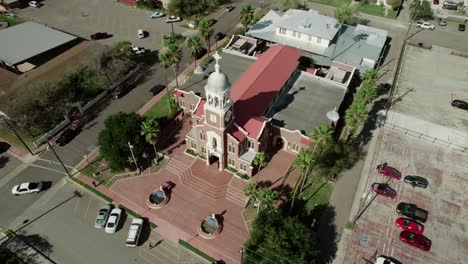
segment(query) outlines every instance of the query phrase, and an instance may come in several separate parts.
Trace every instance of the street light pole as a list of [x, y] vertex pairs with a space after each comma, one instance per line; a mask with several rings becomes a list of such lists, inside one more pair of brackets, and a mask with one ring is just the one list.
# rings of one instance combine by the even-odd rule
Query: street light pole
[[4, 113], [0, 111], [0, 115], [2, 116], [4, 121], [13, 132], [18, 138], [22, 143], [31, 155], [35, 155], [34, 154], [27, 144], [25, 142], [13, 127], [8, 121], [8, 119], [9, 117]]
[[140, 171], [140, 170], [137, 163], [135, 156], [133, 152], [133, 148], [134, 146], [130, 144], [132, 143], [128, 142], [128, 145], [130, 149], [132, 157], [136, 167], [137, 171], [138, 174]]

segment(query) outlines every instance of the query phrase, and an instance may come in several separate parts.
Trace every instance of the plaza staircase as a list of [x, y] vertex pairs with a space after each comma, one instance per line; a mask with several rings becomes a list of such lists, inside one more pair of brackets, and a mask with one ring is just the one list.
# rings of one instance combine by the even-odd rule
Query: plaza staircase
[[247, 198], [242, 190], [230, 184], [227, 189], [225, 196], [226, 199], [234, 203], [243, 207], [245, 207], [247, 200]]

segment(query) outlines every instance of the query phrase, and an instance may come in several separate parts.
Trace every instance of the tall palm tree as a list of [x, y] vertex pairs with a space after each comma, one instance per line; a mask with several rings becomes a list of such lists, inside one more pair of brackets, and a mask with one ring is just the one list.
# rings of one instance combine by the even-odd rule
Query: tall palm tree
[[214, 34], [214, 30], [211, 25], [210, 20], [208, 17], [203, 17], [199, 22], [199, 26], [198, 26], [200, 34], [204, 39], [208, 46], [207, 47], [208, 54], [209, 52], [210, 54], [211, 38]]
[[321, 124], [309, 133], [309, 137], [315, 142], [314, 147], [312, 154], [314, 154], [316, 150], [316, 148], [330, 141], [333, 137], [333, 131], [332, 129], [329, 125]]
[[155, 154], [155, 163], [158, 164], [158, 156], [157, 152], [156, 145], [160, 136], [160, 130], [159, 123], [154, 119], [148, 119], [141, 124], [141, 132], [140, 130], [141, 135], [145, 137], [145, 139], [149, 144], [153, 145], [153, 147]]
[[346, 139], [347, 140], [350, 134], [358, 127], [362, 124], [367, 116], [368, 111], [367, 110], [366, 106], [361, 103], [358, 101], [354, 103], [353, 103], [346, 112], [345, 115], [345, 121], [347, 130], [347, 134]]
[[197, 57], [200, 53], [203, 48], [199, 37], [196, 35], [194, 35], [189, 37], [186, 44], [188, 49], [190, 50], [191, 55], [194, 59], [195, 67], [196, 69], [197, 63]]
[[248, 183], [244, 188], [243, 190], [245, 195], [251, 198], [255, 198], [256, 197], [257, 189], [257, 184], [255, 183]]
[[298, 187], [303, 185], [303, 183], [308, 175], [310, 167], [315, 161], [313, 158], [312, 154], [309, 152], [304, 151], [304, 152], [299, 153], [299, 154], [293, 162], [293, 166], [300, 170], [300, 174], [297, 180], [293, 189], [293, 196], [292, 194], [293, 199], [292, 201], [291, 208], [293, 207], [297, 191], [300, 188]]
[[247, 29], [249, 25], [253, 22], [254, 18], [254, 11], [253, 9], [250, 5], [246, 4], [245, 4], [240, 7], [240, 21], [243, 26], [244, 26], [245, 30], [244, 35], [246, 31], [247, 33]]
[[346, 22], [348, 20], [353, 16], [357, 9], [351, 7], [351, 2], [347, 4], [342, 6], [336, 9], [335, 13], [335, 17], [337, 20], [339, 24], [338, 34], [335, 45], [334, 44], [333, 52], [331, 57], [331, 61], [335, 60], [335, 56], [336, 48], [339, 42], [339, 38], [340, 38], [343, 26]]
[[[257, 166], [257, 173], [264, 167], [268, 165], [268, 163], [269, 155], [263, 152], [258, 152], [260, 153], [257, 153], [253, 161], [253, 164]], [[258, 176], [257, 174], [256, 183], [258, 183], [259, 174]]]
[[361, 86], [359, 90], [356, 94], [356, 97], [357, 101], [358, 101], [364, 105], [366, 105], [376, 98], [377, 94], [375, 84], [365, 82], [362, 86]]
[[368, 83], [375, 84], [377, 80], [379, 77], [379, 70], [377, 69], [371, 69], [369, 70], [368, 70], [362, 74], [361, 79], [363, 83]]
[[176, 87], [179, 88], [178, 80], [177, 76], [178, 76], [177, 72], [179, 67], [179, 64], [182, 58], [183, 54], [182, 49], [177, 45], [173, 43], [171, 44], [170, 44], [167, 51], [170, 65], [172, 66], [175, 76], [176, 83]]
[[[159, 64], [162, 69], [163, 67], [164, 75], [166, 90], [166, 94], [168, 98], [168, 101], [171, 102], [171, 98], [170, 96], [169, 89], [167, 81], [167, 68], [169, 68], [171, 64], [170, 61], [168, 51], [159, 53]], [[171, 109], [172, 111], [172, 104], [170, 104]]]
[[259, 203], [260, 201], [259, 207], [263, 205], [264, 209], [272, 209], [277, 204], [279, 199], [279, 195], [277, 191], [274, 191], [268, 188], [264, 188], [258, 191], [258, 197]]

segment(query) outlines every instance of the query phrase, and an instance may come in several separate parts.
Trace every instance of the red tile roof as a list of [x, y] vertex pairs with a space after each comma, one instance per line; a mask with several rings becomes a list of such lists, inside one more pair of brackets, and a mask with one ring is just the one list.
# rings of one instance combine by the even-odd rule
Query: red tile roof
[[262, 118], [263, 114], [271, 104], [281, 89], [297, 67], [299, 63], [300, 53], [296, 48], [281, 45], [277, 45], [268, 49], [268, 51], [261, 55], [239, 79], [232, 88], [230, 95], [235, 104], [235, 112], [236, 122], [246, 130], [252, 138], [257, 138], [263, 126], [264, 118]]
[[307, 139], [303, 137], [301, 137], [300, 142], [301, 144], [308, 145], [310, 144], [310, 139]]
[[206, 102], [206, 100], [205, 99], [201, 99], [200, 103], [199, 103], [198, 107], [194, 113], [194, 115], [199, 116], [197, 117], [202, 117], [202, 116], [204, 113], [204, 106]]
[[229, 135], [230, 134], [240, 142], [244, 142], [243, 141], [246, 137], [246, 136], [236, 125], [232, 124], [228, 130]]
[[174, 96], [182, 96], [183, 98], [183, 93], [181, 91], [177, 90], [176, 89], [173, 93]]

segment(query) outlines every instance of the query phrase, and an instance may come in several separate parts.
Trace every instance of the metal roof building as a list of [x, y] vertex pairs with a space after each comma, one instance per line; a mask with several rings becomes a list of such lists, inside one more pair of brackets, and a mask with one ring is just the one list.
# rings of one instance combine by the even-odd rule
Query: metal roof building
[[5, 67], [13, 67], [18, 72], [18, 64], [23, 63], [36, 56], [65, 44], [77, 39], [77, 37], [42, 25], [34, 22], [26, 22], [0, 31], [0, 58], [1, 64]]

